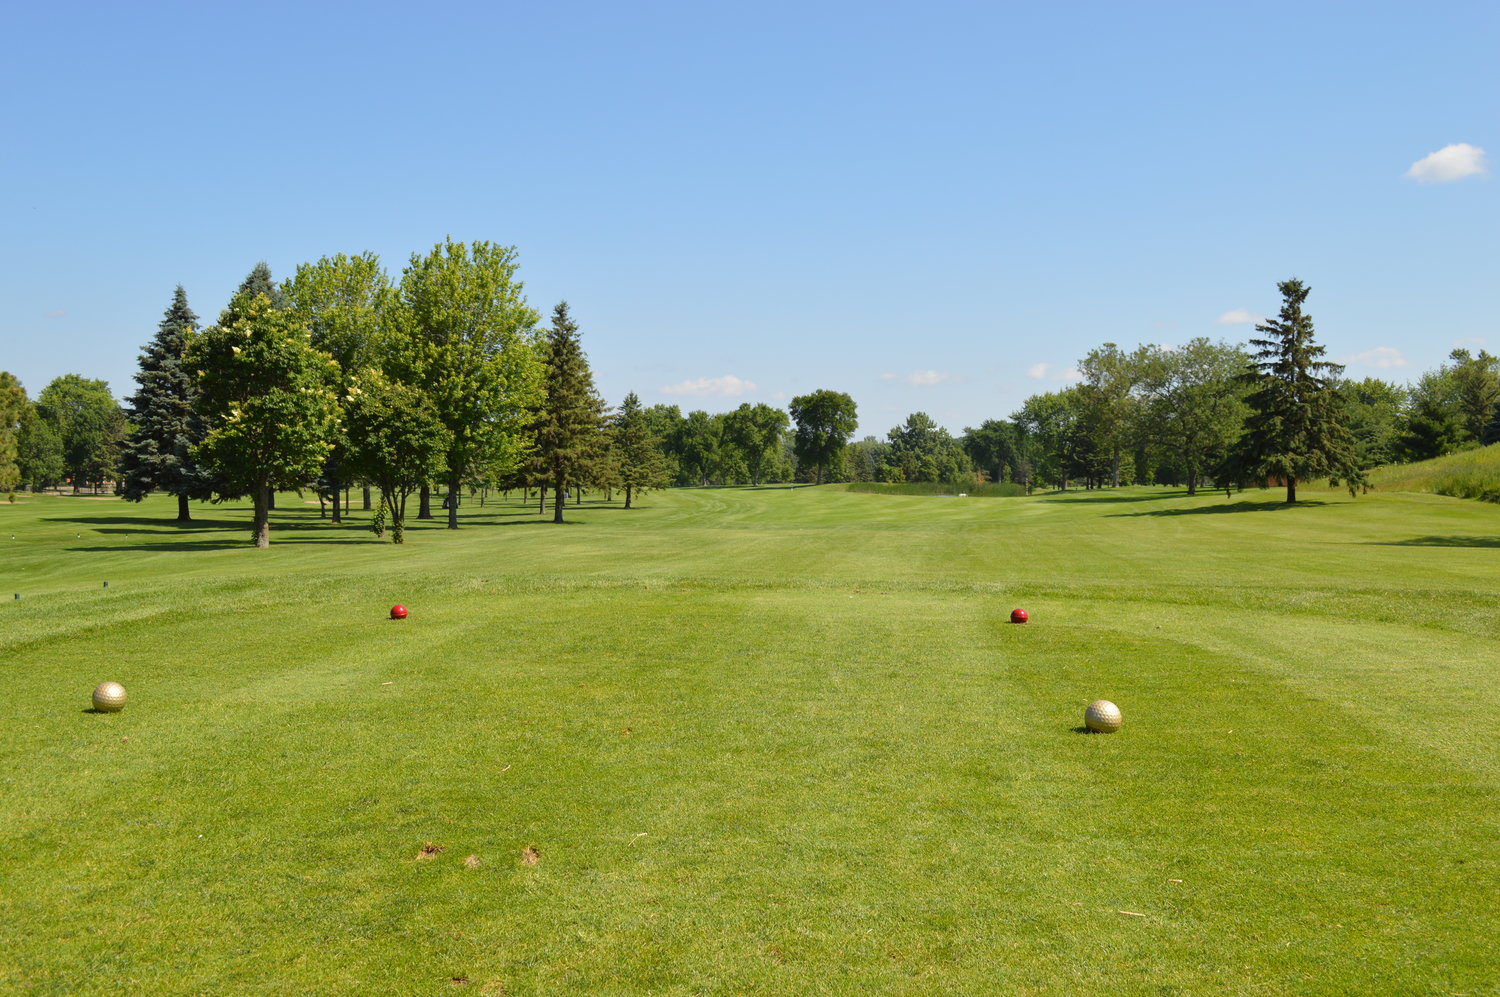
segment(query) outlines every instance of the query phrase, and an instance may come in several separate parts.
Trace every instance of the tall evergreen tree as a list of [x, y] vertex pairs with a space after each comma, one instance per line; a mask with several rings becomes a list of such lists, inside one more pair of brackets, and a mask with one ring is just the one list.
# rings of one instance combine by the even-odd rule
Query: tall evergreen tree
[[156, 488], [178, 496], [178, 522], [190, 522], [189, 499], [210, 499], [213, 488], [208, 473], [193, 461], [189, 450], [206, 435], [202, 421], [194, 415], [192, 406], [196, 391], [196, 378], [181, 364], [188, 336], [198, 328], [196, 314], [190, 309], [184, 289], [179, 284], [152, 341], [142, 349], [136, 379], [140, 389], [127, 400], [130, 421], [134, 427], [123, 447], [120, 463], [122, 496], [137, 503]]
[[274, 281], [268, 264], [264, 261], [258, 261], [238, 288], [235, 296], [247, 294], [251, 297], [262, 294], [268, 297], [275, 308], [282, 308], [286, 306], [286, 300], [282, 290]]
[[631, 508], [633, 496], [650, 489], [664, 487], [667, 482], [667, 465], [660, 441], [653, 432], [648, 418], [636, 394], [632, 392], [626, 397], [613, 421], [611, 443], [619, 473], [620, 485], [625, 491], [625, 509]]
[[594, 386], [592, 375], [581, 347], [579, 330], [569, 314], [567, 301], [556, 305], [544, 345], [544, 398], [536, 411], [533, 427], [537, 458], [543, 470], [543, 479], [553, 490], [554, 523], [562, 523], [567, 485], [577, 484], [587, 476], [590, 464], [599, 458], [603, 445], [604, 405]]
[[1285, 482], [1287, 503], [1295, 503], [1297, 480], [1324, 475], [1344, 483], [1353, 495], [1365, 480], [1356, 457], [1354, 440], [1341, 420], [1343, 405], [1336, 385], [1343, 366], [1318, 359], [1326, 351], [1313, 341], [1313, 320], [1302, 308], [1311, 288], [1296, 278], [1277, 284], [1284, 298], [1278, 318], [1255, 326], [1265, 337], [1251, 340], [1254, 371], [1246, 376], [1251, 389], [1246, 401], [1250, 410], [1244, 433], [1231, 460], [1240, 475], [1278, 478]]

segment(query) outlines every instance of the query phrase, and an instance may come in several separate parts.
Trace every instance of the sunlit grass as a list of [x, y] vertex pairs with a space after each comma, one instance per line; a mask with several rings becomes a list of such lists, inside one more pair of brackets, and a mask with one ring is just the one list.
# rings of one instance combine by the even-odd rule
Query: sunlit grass
[[[826, 488], [694, 489], [647, 495], [638, 510], [587, 502], [557, 528], [520, 501], [465, 505], [463, 530], [415, 524], [404, 547], [375, 543], [359, 513], [341, 529], [284, 495], [267, 552], [246, 545], [247, 508], [202, 506], [186, 531], [169, 523], [174, 506], [42, 497], [0, 507], [0, 644], [9, 721], [0, 730], [0, 989], [28, 993], [939, 994], [1482, 993], [1494, 991], [1500, 757], [1496, 751], [1500, 523], [1492, 506], [1433, 496], [1309, 491], [1290, 509], [1277, 491], [1224, 495], [1145, 489], [967, 502]], [[1079, 734], [1084, 704], [1101, 696], [1121, 705], [1126, 726], [1113, 736]], [[106, 678], [126, 684], [131, 703], [118, 715], [87, 713], [89, 690]], [[1005, 622], [1015, 605], [1031, 611], [1025, 627]]]

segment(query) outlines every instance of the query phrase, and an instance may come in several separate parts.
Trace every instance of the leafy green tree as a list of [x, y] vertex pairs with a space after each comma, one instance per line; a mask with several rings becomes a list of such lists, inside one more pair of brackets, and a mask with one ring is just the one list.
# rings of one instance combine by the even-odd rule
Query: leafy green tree
[[19, 450], [19, 439], [22, 416], [30, 404], [25, 392], [17, 378], [7, 371], [0, 371], [0, 491], [10, 492], [21, 482], [21, 470], [18, 462]]
[[689, 477], [691, 483], [701, 486], [707, 486], [720, 461], [720, 454], [722, 422], [717, 422], [707, 411], [695, 410], [688, 413], [683, 422], [678, 436], [679, 458], [684, 475]]
[[[334, 357], [342, 380], [331, 387], [340, 397], [346, 394], [355, 372], [365, 369], [371, 361], [380, 333], [382, 311], [390, 305], [391, 283], [376, 254], [368, 252], [351, 257], [342, 253], [300, 265], [292, 278], [283, 283], [282, 294], [287, 307], [309, 327], [311, 346]], [[341, 523], [341, 493], [351, 444], [346, 427], [329, 441], [334, 444], [319, 480], [320, 488], [332, 501], [332, 523]]]
[[179, 284], [153, 339], [141, 351], [136, 379], [140, 389], [127, 400], [133, 429], [123, 447], [120, 462], [122, 496], [137, 503], [156, 488], [178, 497], [178, 522], [191, 522], [189, 499], [209, 499], [213, 493], [211, 479], [190, 457], [191, 447], [201, 441], [205, 433], [202, 422], [194, 414], [192, 406], [197, 380], [181, 363], [188, 335], [198, 329], [197, 318], [189, 306], [184, 289]]
[[750, 470], [752, 484], [758, 487], [769, 459], [779, 452], [781, 440], [791, 424], [786, 413], [763, 403], [742, 403], [737, 409], [724, 416], [724, 439], [742, 452], [745, 466]]
[[610, 443], [625, 496], [624, 508], [631, 508], [633, 496], [655, 488], [664, 487], [668, 481], [665, 455], [662, 451], [660, 440], [654, 435], [649, 419], [636, 394], [632, 392], [628, 394], [614, 418]]
[[469, 246], [448, 239], [425, 256], [413, 254], [383, 320], [389, 335], [399, 341], [388, 353], [385, 373], [422, 391], [451, 435], [445, 462], [449, 495], [448, 527], [455, 530], [462, 482], [474, 468], [489, 468], [500, 474], [519, 468], [528, 448], [527, 418], [544, 391], [541, 347], [535, 330], [538, 314], [525, 304], [514, 248], [478, 241]]
[[799, 461], [816, 469], [815, 483], [821, 485], [826, 471], [831, 466], [836, 466], [845, 445], [857, 427], [857, 408], [853, 399], [845, 393], [822, 389], [792, 399], [788, 410], [796, 426], [794, 438], [794, 450]]
[[336, 381], [335, 360], [311, 347], [307, 326], [289, 312], [276, 308], [265, 294], [237, 296], [221, 316], [219, 323], [189, 336], [183, 362], [199, 376], [195, 407], [209, 429], [205, 439], [191, 450], [193, 458], [213, 471], [219, 498], [230, 499], [250, 493], [254, 506], [253, 541], [258, 548], [269, 547], [269, 512], [271, 489], [297, 486], [319, 472], [330, 449], [328, 440], [338, 418], [336, 399], [327, 386]]
[[1299, 479], [1323, 475], [1344, 483], [1354, 495], [1365, 478], [1358, 465], [1353, 438], [1342, 422], [1343, 410], [1336, 382], [1343, 366], [1318, 359], [1325, 349], [1315, 343], [1312, 319], [1302, 308], [1311, 288], [1296, 278], [1277, 284], [1284, 300], [1277, 318], [1255, 326], [1264, 338], [1252, 339], [1254, 372], [1247, 376], [1249, 413], [1244, 432], [1232, 460], [1239, 473], [1257, 478], [1276, 477], [1285, 482], [1287, 503], [1296, 503], [1296, 486]]
[[659, 404], [644, 409], [645, 419], [651, 433], [659, 442], [663, 455], [664, 471], [668, 481], [679, 486], [692, 483], [691, 475], [683, 466], [682, 461], [685, 420], [678, 406]]
[[1341, 381], [1337, 386], [1344, 403], [1344, 420], [1355, 442], [1356, 461], [1361, 469], [1368, 469], [1395, 462], [1398, 458], [1398, 436], [1403, 415], [1408, 405], [1409, 391], [1404, 387], [1375, 378]]
[[61, 437], [49, 421], [43, 418], [33, 403], [27, 402], [22, 410], [17, 431], [17, 463], [22, 485], [32, 491], [38, 491], [61, 481], [67, 472]]
[[1458, 402], [1457, 387], [1446, 364], [1437, 370], [1425, 372], [1410, 390], [1409, 402], [1400, 422], [1395, 441], [1397, 454], [1402, 461], [1425, 460], [1462, 449], [1468, 440]]
[[985, 470], [989, 480], [998, 483], [1006, 480], [1019, 481], [1018, 470], [1022, 463], [1014, 424], [1006, 420], [985, 420], [978, 428], [965, 428], [961, 443], [965, 451], [975, 465]]
[[350, 380], [345, 397], [345, 416], [348, 444], [347, 459], [349, 468], [379, 488], [382, 514], [375, 518], [377, 536], [388, 520], [395, 544], [404, 543], [406, 505], [408, 497], [425, 482], [438, 479], [446, 469], [444, 461], [451, 445], [450, 434], [431, 405], [416, 388], [386, 379], [379, 370], [370, 369]]
[[[1079, 413], [1081, 407], [1076, 386], [1061, 390], [1028, 397], [1018, 411], [1012, 414], [1011, 420], [1015, 424], [1025, 463], [1031, 467], [1031, 476], [1043, 482], [1053, 482], [1066, 491], [1070, 479], [1084, 472], [1089, 463], [1090, 452], [1087, 439], [1081, 427]], [[1032, 478], [1027, 478], [1028, 487], [1032, 486]]]
[[1241, 347], [1198, 337], [1178, 348], [1142, 347], [1136, 361], [1147, 432], [1182, 472], [1189, 494], [1195, 494], [1203, 475], [1220, 464], [1239, 438], [1247, 415], [1245, 379], [1251, 362]]
[[35, 400], [39, 414], [50, 423], [61, 441], [67, 473], [72, 477], [75, 492], [93, 477], [90, 472], [106, 467], [109, 450], [119, 442], [113, 435], [119, 425], [116, 417], [119, 409], [105, 381], [84, 378], [76, 373], [57, 377], [45, 387]]
[[555, 307], [543, 352], [545, 392], [532, 423], [537, 458], [543, 470], [543, 478], [553, 491], [554, 523], [562, 524], [568, 484], [576, 485], [588, 477], [592, 464], [600, 459], [603, 449], [604, 405], [595, 388], [586, 357], [581, 348], [579, 328], [570, 316], [567, 302], [563, 301]]
[[894, 428], [888, 434], [891, 446], [891, 462], [900, 468], [905, 481], [945, 481], [958, 482], [971, 474], [972, 463], [959, 443], [944, 429], [936, 424], [926, 413], [918, 412], [910, 415], [902, 425]]
[[1101, 347], [1090, 351], [1079, 363], [1078, 368], [1083, 377], [1077, 395], [1080, 402], [1080, 418], [1090, 433], [1092, 449], [1107, 459], [1111, 487], [1119, 487], [1122, 458], [1137, 427], [1138, 409], [1134, 389], [1139, 378], [1139, 357], [1126, 354], [1115, 343], [1106, 343]]

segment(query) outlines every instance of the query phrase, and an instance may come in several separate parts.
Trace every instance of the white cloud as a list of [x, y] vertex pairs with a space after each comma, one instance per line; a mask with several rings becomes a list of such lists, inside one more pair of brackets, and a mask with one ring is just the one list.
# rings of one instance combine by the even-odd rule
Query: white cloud
[[904, 379], [912, 385], [929, 386], [956, 379], [954, 375], [933, 370], [915, 371]]
[[661, 393], [667, 395], [681, 395], [699, 397], [739, 397], [754, 391], [756, 387], [755, 383], [727, 374], [717, 378], [700, 378], [693, 380], [686, 380], [677, 384], [660, 388]]
[[62, 309], [56, 309], [44, 313], [44, 317], [51, 318], [66, 317], [66, 310]]
[[771, 394], [772, 400], [780, 402], [787, 400], [788, 396], [786, 392], [780, 391], [776, 391]]
[[1264, 321], [1264, 316], [1253, 315], [1244, 308], [1238, 308], [1222, 314], [1215, 320], [1215, 324], [1226, 325], [1251, 324], [1257, 324]]
[[1381, 369], [1387, 369], [1398, 368], [1407, 366], [1407, 361], [1403, 354], [1397, 349], [1389, 347], [1378, 347], [1361, 353], [1341, 358], [1340, 362], [1346, 364]]
[[1487, 337], [1477, 336], [1469, 336], [1455, 340], [1453, 344], [1454, 348], [1466, 348], [1471, 347], [1486, 348], [1489, 344]]
[[1081, 371], [1074, 367], [1070, 367], [1056, 374], [1054, 380], [1062, 382], [1075, 382], [1082, 381], [1084, 377]]
[[1486, 174], [1485, 150], [1462, 142], [1449, 145], [1415, 162], [1404, 175], [1420, 183], [1443, 183]]
[[894, 380], [899, 376], [894, 373], [883, 373], [879, 376], [881, 380]]
[[1048, 363], [1043, 362], [1032, 365], [1027, 372], [1027, 376], [1033, 379], [1043, 379], [1052, 365]]

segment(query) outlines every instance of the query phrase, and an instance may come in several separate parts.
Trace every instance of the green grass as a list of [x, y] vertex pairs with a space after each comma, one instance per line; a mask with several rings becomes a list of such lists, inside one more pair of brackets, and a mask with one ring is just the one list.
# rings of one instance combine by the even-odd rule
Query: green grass
[[[1428, 495], [1311, 491], [1292, 509], [1273, 491], [1225, 497], [1148, 488], [975, 503], [852, 493], [834, 486], [655, 492], [633, 511], [587, 503], [555, 527], [519, 503], [466, 506], [462, 531], [420, 525], [398, 549], [283, 495], [268, 552], [246, 547], [248, 509], [204, 506], [189, 530], [170, 524], [173, 506], [46, 496], [0, 507], [0, 655], [7, 712], [0, 747], [0, 991], [28, 994], [1321, 994], [1496, 994], [1495, 939], [1500, 938], [1499, 519], [1493, 506]], [[1096, 697], [1120, 704], [1126, 725], [1113, 736], [1080, 734], [1083, 706]], [[89, 689], [107, 678], [125, 683], [131, 702], [119, 715], [87, 713]], [[1025, 627], [1005, 622], [1015, 605], [1032, 613]], [[412, 617], [386, 620], [398, 600]]]
[[1396, 465], [1375, 470], [1370, 474], [1371, 484], [1379, 490], [1426, 492], [1455, 497], [1500, 502], [1500, 443], [1407, 465]]
[[849, 492], [876, 494], [906, 495], [956, 496], [961, 494], [967, 497], [1018, 497], [1026, 494], [1025, 486], [1012, 483], [975, 483], [927, 482], [890, 483], [876, 482], [849, 483], [846, 487]]

